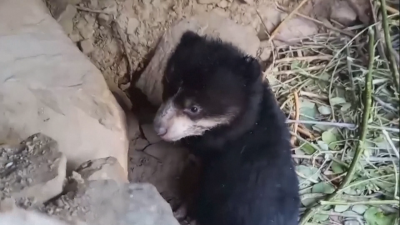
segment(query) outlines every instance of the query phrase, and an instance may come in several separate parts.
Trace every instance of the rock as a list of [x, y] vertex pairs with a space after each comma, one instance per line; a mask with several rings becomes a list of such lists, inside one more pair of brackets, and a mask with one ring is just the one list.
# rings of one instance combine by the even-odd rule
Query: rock
[[[172, 199], [181, 194], [181, 188], [178, 183], [181, 183], [181, 177], [183, 172], [190, 171], [187, 167], [188, 151], [184, 148], [176, 144], [167, 143], [163, 141], [146, 147], [145, 152], [130, 152], [130, 165], [131, 167], [129, 176], [130, 182], [145, 182], [155, 184], [158, 190], [165, 199]], [[195, 173], [191, 173], [191, 178], [195, 179], [198, 177]], [[187, 187], [184, 181], [186, 189]]]
[[260, 57], [261, 61], [265, 61], [269, 59], [271, 55], [272, 52], [270, 48], [266, 47], [267, 48], [263, 48], [261, 51]]
[[88, 40], [84, 40], [80, 42], [80, 46], [82, 51], [84, 54], [88, 54], [92, 52], [94, 49], [93, 44], [91, 39], [86, 39]]
[[62, 27], [65, 33], [67, 34], [71, 34], [73, 31], [73, 19], [77, 13], [77, 10], [75, 6], [71, 5], [68, 4], [65, 9], [64, 12], [61, 13], [57, 20]]
[[58, 225], [84, 225], [86, 224], [80, 221], [75, 221], [68, 223], [60, 220], [56, 218], [49, 217], [49, 216], [42, 213], [30, 210], [26, 210], [15, 206], [13, 199], [7, 199], [0, 201], [0, 225]]
[[155, 105], [161, 104], [162, 100], [161, 101], [162, 88], [161, 81], [166, 63], [171, 52], [179, 41], [181, 36], [185, 31], [190, 30], [197, 32], [202, 35], [208, 35], [214, 37], [218, 37], [225, 41], [230, 42], [237, 46], [248, 54], [255, 56], [259, 48], [260, 42], [254, 30], [252, 29], [247, 29], [227, 18], [220, 17], [214, 13], [204, 13], [190, 18], [181, 20], [171, 26], [171, 28], [164, 33], [155, 51], [155, 54], [137, 82], [136, 85], [147, 97], [150, 102]]
[[[285, 24], [284, 29], [281, 29], [278, 33], [275, 39], [283, 42], [290, 43], [297, 42], [299, 38], [302, 38], [313, 35], [318, 33], [318, 26], [314, 23], [311, 21], [298, 17], [294, 17], [291, 19]], [[275, 43], [274, 41], [275, 45], [278, 45]]]
[[371, 16], [372, 16], [370, 7], [369, 0], [346, 0], [356, 13], [360, 21], [365, 25], [369, 25], [371, 21]]
[[255, 2], [252, 0], [241, 0], [244, 2], [248, 4], [253, 4]]
[[[267, 5], [261, 5], [258, 9], [259, 14], [263, 21], [263, 22], [260, 27], [258, 34], [258, 36], [262, 42], [269, 39], [269, 35], [267, 34], [271, 34], [274, 29], [280, 24], [282, 15], [283, 16], [287, 16], [287, 14], [280, 11], [274, 7], [270, 7]], [[286, 25], [282, 28], [285, 29]]]
[[112, 224], [127, 225], [131, 224], [150, 225], [180, 225], [173, 216], [172, 211], [168, 203], [162, 198], [153, 185], [149, 184], [122, 184], [112, 180], [94, 180], [92, 181], [76, 181], [76, 189], [62, 196], [57, 200], [57, 204], [51, 203], [46, 206], [45, 210], [53, 212], [55, 216], [67, 221], [70, 220], [71, 215], [75, 215], [75, 218], [84, 221], [89, 225], [108, 225]]
[[68, 0], [68, 3], [73, 5], [77, 5], [81, 3], [83, 1], [81, 0]]
[[219, 8], [215, 7], [217, 8], [213, 8], [211, 12], [216, 14], [216, 15], [226, 18], [230, 17], [229, 16], [229, 12], [224, 10], [225, 9]]
[[77, 168], [76, 172], [80, 174], [83, 179], [89, 180], [114, 180], [120, 183], [128, 183], [127, 177], [126, 177], [122, 167], [118, 162], [116, 158], [112, 157], [105, 158], [93, 160], [83, 163], [80, 167]]
[[90, 4], [93, 8], [97, 8], [98, 6], [98, 0], [90, 0]]
[[0, 167], [0, 199], [7, 197], [12, 197], [16, 199], [19, 204], [24, 204], [27, 198], [32, 204], [43, 203], [60, 194], [62, 191], [64, 179], [66, 178], [66, 158], [58, 149], [58, 145], [54, 140], [47, 136], [40, 134], [36, 134], [29, 137], [18, 146], [10, 147], [0, 146], [0, 162], [5, 162]]
[[91, 39], [89, 38], [93, 37], [94, 31], [95, 33], [93, 26], [85, 20], [81, 19], [76, 26], [81, 36], [85, 39]]
[[49, 135], [58, 143], [60, 152], [64, 154], [67, 159], [67, 168], [69, 173], [86, 161], [111, 156], [117, 159], [127, 175], [127, 163], [128, 141], [125, 114], [110, 91], [102, 74], [65, 34], [59, 24], [53, 19], [43, 1], [7, 0], [1, 0], [0, 6], [0, 59], [0, 142], [17, 141], [18, 143], [30, 135], [39, 131], [44, 134]]
[[139, 27], [140, 23], [138, 19], [134, 18], [129, 18], [128, 21], [127, 29], [127, 33], [131, 35], [134, 35], [137, 28]]
[[226, 0], [222, 0], [222, 1], [218, 3], [218, 6], [222, 8], [227, 8], [229, 4]]
[[333, 19], [337, 21], [347, 27], [348, 26], [352, 25], [356, 20], [357, 19], [357, 15], [355, 11], [352, 8], [347, 1], [335, 1], [332, 8], [330, 16], [330, 19]]
[[221, 1], [222, 0], [198, 0], [196, 1], [200, 4], [215, 4]]
[[79, 42], [81, 39], [81, 37], [79, 33], [74, 31], [73, 32], [69, 34], [69, 38], [75, 43]]
[[138, 151], [142, 151], [145, 148], [150, 144], [146, 139], [141, 138], [137, 138], [133, 143], [134, 145], [134, 149]]
[[151, 144], [161, 141], [161, 139], [155, 132], [152, 124], [145, 124], [141, 125], [142, 130], [145, 137], [149, 142]]
[[106, 14], [100, 13], [97, 18], [98, 19], [98, 23], [103, 26], [108, 26], [110, 24], [111, 20], [110, 16]]

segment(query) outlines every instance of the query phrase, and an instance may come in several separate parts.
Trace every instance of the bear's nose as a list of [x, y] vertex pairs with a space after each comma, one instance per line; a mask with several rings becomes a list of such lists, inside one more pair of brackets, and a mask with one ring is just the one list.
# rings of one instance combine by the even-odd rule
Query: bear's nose
[[154, 129], [158, 136], [162, 136], [166, 134], [167, 133], [167, 129], [159, 124], [155, 123], [157, 124], [154, 124]]

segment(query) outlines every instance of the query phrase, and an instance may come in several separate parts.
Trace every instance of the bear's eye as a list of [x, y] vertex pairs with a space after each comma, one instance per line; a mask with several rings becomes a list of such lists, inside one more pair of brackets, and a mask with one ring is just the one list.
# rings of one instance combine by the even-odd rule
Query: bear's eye
[[193, 105], [189, 107], [184, 110], [187, 114], [193, 115], [197, 115], [201, 110], [201, 108], [200, 107], [196, 105]]
[[193, 105], [190, 109], [191, 112], [193, 113], [197, 113], [199, 111], [198, 107], [194, 106]]

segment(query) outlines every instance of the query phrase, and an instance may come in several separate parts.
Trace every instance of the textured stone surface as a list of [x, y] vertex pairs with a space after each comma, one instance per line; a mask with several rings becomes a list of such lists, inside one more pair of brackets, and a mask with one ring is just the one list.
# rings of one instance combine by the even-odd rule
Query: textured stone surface
[[67, 157], [67, 165], [70, 171], [88, 160], [112, 156], [116, 158], [127, 172], [127, 158], [128, 144], [125, 115], [107, 86], [102, 74], [65, 34], [60, 25], [52, 18], [42, 0], [1, 0], [0, 6], [0, 59], [0, 143], [12, 141], [17, 143], [33, 133], [41, 132], [57, 141], [60, 151]]
[[19, 145], [12, 146], [0, 145], [0, 199], [7, 197], [13, 197], [21, 205], [27, 205], [43, 203], [56, 196], [62, 192], [63, 184], [66, 177], [66, 158], [58, 149], [57, 143], [52, 139], [44, 135], [36, 134], [29, 137]]
[[99, 159], [91, 160], [82, 164], [76, 171], [78, 173], [82, 176], [83, 179], [89, 180], [106, 180], [111, 179], [121, 183], [128, 183], [127, 177], [126, 177], [122, 167], [114, 157], [110, 157]]
[[153, 185], [149, 184], [127, 184], [119, 183], [113, 180], [93, 180], [91, 181], [83, 180], [75, 173], [75, 183], [68, 193], [60, 197], [56, 202], [46, 206], [46, 210], [51, 212], [62, 219], [67, 221], [71, 220], [71, 214], [76, 219], [84, 221], [89, 225], [108, 225], [112, 224], [125, 225], [130, 225], [134, 224], [143, 225], [177, 225], [179, 224], [173, 216], [172, 211], [169, 205], [161, 196]]

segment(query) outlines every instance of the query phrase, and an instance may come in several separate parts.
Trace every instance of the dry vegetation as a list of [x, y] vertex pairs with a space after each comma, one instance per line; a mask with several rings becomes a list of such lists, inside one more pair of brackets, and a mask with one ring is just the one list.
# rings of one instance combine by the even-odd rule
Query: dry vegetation
[[373, 15], [375, 23], [368, 26], [359, 25], [345, 28], [338, 26], [323, 33], [301, 40], [301, 44], [293, 45], [289, 47], [274, 49], [272, 64], [267, 69], [265, 73], [277, 96], [283, 110], [287, 113], [293, 136], [293, 152], [297, 165], [297, 171], [300, 181], [302, 212], [300, 224], [343, 224], [350, 225], [357, 224], [380, 225], [399, 224], [399, 79], [398, 67], [399, 33], [399, 12], [393, 7], [387, 6], [388, 2], [371, 0], [371, 4], [375, 9]]

